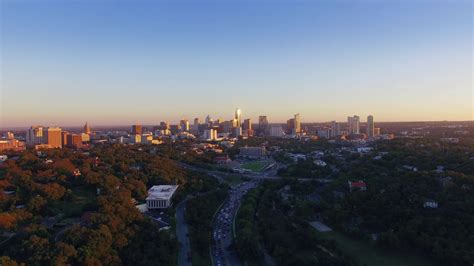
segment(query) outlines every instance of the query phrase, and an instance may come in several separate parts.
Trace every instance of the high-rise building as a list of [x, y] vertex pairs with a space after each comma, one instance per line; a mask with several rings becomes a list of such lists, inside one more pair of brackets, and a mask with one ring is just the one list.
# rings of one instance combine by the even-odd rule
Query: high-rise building
[[287, 120], [287, 132], [291, 134], [294, 134], [295, 132], [295, 119], [293, 118]]
[[186, 119], [181, 119], [180, 121], [180, 125], [181, 131], [183, 131], [188, 132], [189, 130], [189, 121]]
[[160, 123], [160, 129], [163, 130], [168, 130], [170, 129], [170, 125], [169, 122], [165, 121], [161, 122]]
[[380, 128], [374, 128], [374, 136], [380, 136]]
[[69, 134], [70, 136], [70, 133], [66, 131], [62, 131], [61, 133], [62, 145], [63, 147], [67, 146], [68, 136]]
[[90, 134], [91, 132], [91, 130], [87, 122], [86, 122], [84, 126], [84, 133], [86, 134]]
[[234, 118], [236, 121], [236, 127], [241, 127], [241, 111], [238, 107], [235, 111], [235, 115]]
[[267, 129], [268, 123], [267, 116], [259, 116], [259, 130], [262, 130], [263, 131]]
[[294, 115], [294, 128], [295, 134], [301, 133], [301, 124], [300, 115], [299, 113]]
[[74, 148], [78, 148], [82, 146], [82, 136], [77, 134], [68, 134], [67, 137], [66, 145], [69, 147]]
[[360, 117], [356, 115], [352, 116], [354, 117], [348, 117], [348, 130], [349, 134], [359, 134], [360, 132]]
[[373, 138], [374, 136], [374, 119], [372, 115], [368, 115], [370, 116], [367, 116], [367, 137], [369, 138]]
[[57, 127], [47, 127], [43, 129], [44, 138], [44, 142], [51, 148], [61, 148], [62, 146], [62, 132], [61, 128]]
[[141, 135], [143, 133], [142, 130], [142, 126], [140, 125], [132, 125], [131, 132], [132, 135]]
[[341, 135], [340, 130], [340, 124], [335, 121], [332, 121], [331, 124], [331, 137], [336, 137]]
[[202, 137], [203, 139], [210, 140], [216, 140], [217, 138], [217, 130], [212, 128], [207, 128], [209, 129], [204, 130]]
[[242, 130], [251, 131], [252, 129], [251, 119], [245, 119], [242, 127], [244, 129]]
[[28, 146], [33, 146], [41, 144], [44, 144], [43, 127], [41, 126], [31, 126], [29, 130], [27, 131], [26, 136], [26, 142]]
[[3, 134], [3, 138], [8, 139], [14, 139], [14, 133], [9, 131], [8, 131]]
[[269, 126], [269, 133], [271, 137], [280, 137], [284, 136], [284, 132], [281, 125], [273, 125]]
[[233, 137], [237, 137], [236, 138], [241, 136], [243, 135], [242, 128], [243, 127], [233, 127], [232, 129], [232, 133]]

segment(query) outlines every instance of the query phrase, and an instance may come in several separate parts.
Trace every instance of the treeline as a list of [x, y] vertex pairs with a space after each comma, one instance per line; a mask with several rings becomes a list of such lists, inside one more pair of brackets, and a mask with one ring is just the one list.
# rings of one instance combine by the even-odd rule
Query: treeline
[[331, 241], [324, 240], [318, 237], [314, 229], [305, 221], [291, 215], [292, 210], [291, 206], [285, 204], [279, 195], [276, 191], [283, 187], [287, 181], [264, 183], [265, 189], [262, 195], [258, 210], [258, 224], [259, 232], [263, 240], [264, 246], [275, 259], [279, 265], [352, 265], [353, 261], [344, 255], [342, 251], [336, 248], [335, 244]]
[[258, 236], [258, 229], [256, 225], [256, 214], [260, 197], [263, 191], [263, 186], [257, 186], [257, 187], [249, 191], [244, 197], [238, 211], [235, 223], [236, 232], [235, 247], [238, 255], [242, 261], [253, 264], [257, 264], [262, 263], [263, 255], [260, 245], [259, 246], [260, 240]]
[[145, 146], [103, 145], [84, 152], [67, 149], [53, 149], [40, 152], [29, 150], [19, 153], [12, 152], [8, 153], [10, 159], [2, 164], [2, 174], [0, 178], [0, 234], [5, 234], [10, 237], [4, 244], [0, 245], [1, 265], [21, 263], [32, 265], [63, 265], [67, 264], [82, 265], [176, 265], [177, 249], [177, 240], [172, 232], [159, 232], [157, 227], [140, 213], [133, 202], [144, 200], [147, 194], [147, 187], [158, 184], [180, 184], [180, 190], [191, 191], [207, 190], [214, 182], [201, 178], [192, 178], [162, 151]]
[[[440, 143], [434, 139], [403, 139], [390, 142], [381, 142], [377, 144], [375, 154], [380, 151], [388, 153], [378, 160], [373, 159], [374, 154], [359, 157], [345, 167], [341, 167], [341, 175], [334, 183], [328, 186], [321, 205], [323, 217], [333, 226], [353, 236], [368, 239], [375, 235], [377, 245], [391, 249], [404, 249], [415, 250], [427, 257], [430, 257], [444, 265], [471, 265], [474, 261], [474, 173], [472, 167], [474, 160], [470, 159], [474, 153], [474, 146]], [[368, 190], [349, 193], [347, 180], [365, 180]], [[405, 164], [417, 167], [418, 171], [403, 169]], [[427, 201], [438, 204], [434, 207], [424, 206]], [[333, 196], [336, 191], [343, 194], [342, 198]], [[434, 171], [438, 166], [443, 166], [442, 170]]]
[[217, 189], [204, 195], [191, 199], [186, 202], [186, 207], [185, 218], [189, 228], [189, 236], [192, 249], [199, 257], [199, 259], [193, 258], [193, 260], [202, 260], [201, 262], [205, 264], [210, 263], [209, 251], [209, 247], [211, 243], [212, 219], [218, 208], [224, 201], [228, 194], [228, 187], [223, 185]]

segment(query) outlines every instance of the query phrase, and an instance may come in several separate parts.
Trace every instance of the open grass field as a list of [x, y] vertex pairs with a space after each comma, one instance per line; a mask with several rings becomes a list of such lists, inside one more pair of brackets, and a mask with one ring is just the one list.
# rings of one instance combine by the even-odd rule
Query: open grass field
[[233, 186], [237, 185], [243, 182], [243, 181], [240, 175], [229, 175], [225, 177], [224, 176], [224, 180], [228, 185]]
[[338, 232], [332, 231], [328, 232], [317, 232], [323, 238], [335, 240], [338, 246], [348, 254], [357, 259], [358, 265], [377, 266], [381, 265], [388, 266], [397, 266], [401, 265], [408, 266], [420, 266], [437, 265], [434, 261], [423, 257], [419, 254], [400, 251], [393, 251], [383, 250], [375, 246], [368, 242], [348, 237]]
[[56, 215], [61, 213], [66, 217], [75, 217], [79, 216], [83, 213], [85, 205], [92, 203], [96, 200], [96, 192], [92, 189], [85, 187], [77, 187], [72, 190], [72, 199], [67, 201], [63, 201], [52, 204], [52, 208], [57, 212]]
[[267, 167], [268, 162], [264, 161], [252, 161], [254, 162], [249, 162], [242, 164], [242, 168], [257, 172], [258, 172], [262, 171], [265, 167], [266, 165]]

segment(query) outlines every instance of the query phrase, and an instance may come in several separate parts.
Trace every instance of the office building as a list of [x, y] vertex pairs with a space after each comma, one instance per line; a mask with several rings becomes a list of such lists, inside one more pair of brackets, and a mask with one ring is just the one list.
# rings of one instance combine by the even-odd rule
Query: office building
[[380, 128], [374, 128], [374, 136], [380, 136], [381, 132]]
[[77, 134], [68, 134], [67, 137], [66, 145], [71, 148], [78, 148], [82, 147], [82, 136]]
[[18, 151], [25, 150], [25, 143], [20, 141], [16, 139], [0, 139], [0, 151], [9, 150], [13, 150]]
[[84, 126], [84, 133], [86, 134], [90, 134], [91, 132], [90, 126], [89, 126], [87, 122], [86, 122]]
[[239, 149], [240, 151], [239, 155], [243, 157], [254, 158], [258, 158], [266, 156], [266, 151], [265, 147], [242, 147]]
[[355, 115], [352, 117], [348, 117], [348, 130], [349, 134], [360, 134], [360, 120], [359, 116]]
[[169, 122], [165, 121], [161, 122], [160, 123], [160, 129], [163, 130], [170, 130], [170, 126]]
[[188, 132], [189, 130], [189, 121], [186, 119], [181, 119], [180, 122], [180, 127], [181, 131]]
[[67, 146], [67, 144], [68, 138], [67, 138], [70, 133], [66, 131], [62, 131], [61, 133], [62, 145], [63, 147]]
[[156, 185], [151, 187], [148, 191], [148, 195], [146, 199], [147, 208], [150, 209], [162, 209], [170, 207], [172, 203], [171, 199], [176, 191], [178, 187], [178, 185]]
[[320, 129], [322, 130], [318, 130], [317, 133], [318, 137], [323, 138], [329, 139], [331, 135], [331, 130], [327, 129]]
[[3, 138], [8, 139], [14, 139], [14, 133], [9, 131], [8, 131], [3, 134]]
[[251, 119], [245, 119], [242, 127], [243, 133], [243, 135], [249, 136], [253, 136], [253, 131], [251, 121]]
[[372, 115], [368, 115], [370, 116], [367, 116], [367, 137], [370, 139], [374, 137], [374, 119]]
[[334, 121], [332, 121], [331, 124], [331, 137], [336, 137], [341, 135], [340, 124], [338, 122]]
[[61, 148], [62, 146], [62, 132], [61, 128], [57, 127], [47, 127], [43, 129], [44, 139], [44, 143], [46, 144], [51, 148]]
[[41, 126], [33, 126], [29, 129], [27, 130], [26, 135], [26, 143], [27, 145], [32, 147], [36, 145], [43, 144], [44, 144], [43, 127]]
[[233, 127], [232, 130], [232, 136], [236, 138], [241, 136], [243, 135], [242, 128], [243, 127]]
[[287, 120], [287, 132], [290, 134], [294, 134], [295, 132], [295, 122], [294, 118], [292, 118]]
[[241, 124], [241, 111], [238, 107], [235, 111], [235, 115], [234, 118], [236, 121], [236, 126], [234, 127], [239, 127], [243, 126]]
[[142, 130], [142, 126], [140, 125], [132, 125], [131, 132], [132, 135], [140, 135], [144, 132]]
[[284, 136], [284, 132], [282, 126], [280, 125], [272, 125], [270, 126], [269, 127], [269, 135], [272, 137], [280, 137]]
[[268, 121], [267, 116], [259, 116], [259, 130], [263, 130], [262, 131], [266, 130], [268, 125]]
[[300, 115], [299, 113], [294, 115], [294, 133], [297, 134], [301, 133], [301, 124]]
[[142, 142], [141, 139], [141, 135], [137, 134], [134, 134], [130, 136], [130, 143], [134, 144], [138, 144]]
[[202, 136], [203, 139], [212, 141], [217, 139], [217, 130], [213, 128], [207, 128], [209, 129], [205, 129]]

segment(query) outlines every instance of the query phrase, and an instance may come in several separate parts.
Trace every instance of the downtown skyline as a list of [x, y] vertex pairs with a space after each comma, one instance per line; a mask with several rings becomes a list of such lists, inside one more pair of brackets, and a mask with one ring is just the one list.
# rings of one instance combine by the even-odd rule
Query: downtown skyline
[[348, 115], [359, 114], [363, 117], [373, 113], [379, 121], [418, 121], [473, 120], [472, 67], [472, 5], [469, 1], [441, 2], [403, 2], [377, 3], [364, 1], [357, 3], [333, 3], [323, 2], [292, 4], [286, 2], [274, 3], [260, 2], [248, 5], [234, 2], [223, 4], [216, 3], [182, 4], [142, 2], [139, 6], [127, 1], [113, 5], [104, 1], [92, 4], [51, 2], [47, 3], [19, 2], [2, 2], [1, 31], [1, 58], [0, 127], [27, 127], [34, 124], [77, 126], [87, 121], [95, 125], [155, 124], [162, 120], [176, 123], [182, 118], [206, 117], [229, 119], [236, 105], [243, 110], [242, 117], [258, 121], [258, 115], [267, 115], [270, 123], [284, 123], [292, 114], [301, 113], [303, 122], [345, 121]]

